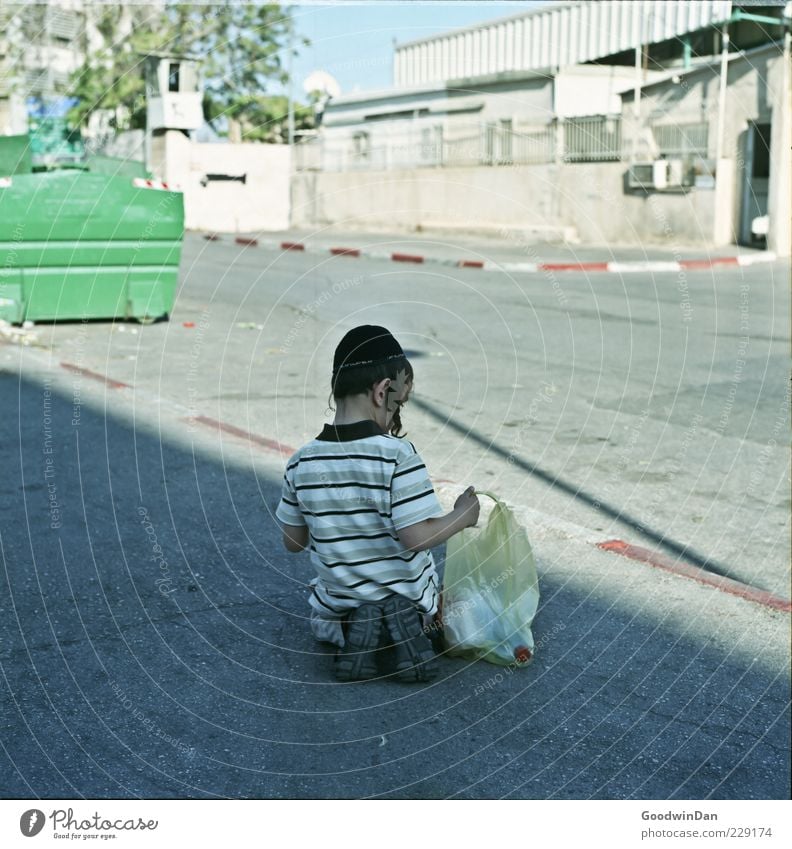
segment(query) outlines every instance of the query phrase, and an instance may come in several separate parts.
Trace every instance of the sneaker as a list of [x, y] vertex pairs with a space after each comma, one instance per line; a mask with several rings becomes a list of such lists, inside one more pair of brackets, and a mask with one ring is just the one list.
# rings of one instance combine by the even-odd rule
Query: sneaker
[[335, 675], [338, 681], [350, 681], [371, 679], [378, 676], [377, 656], [382, 628], [382, 608], [380, 604], [372, 603], [364, 603], [350, 612], [344, 624], [345, 645], [336, 652], [335, 661]]
[[445, 650], [445, 644], [444, 627], [442, 620], [439, 616], [435, 616], [429, 625], [424, 625], [423, 630], [430, 642], [433, 650], [436, 655], [444, 654]]
[[385, 632], [390, 639], [394, 655], [395, 678], [407, 681], [430, 681], [438, 675], [438, 668], [431, 642], [423, 630], [421, 617], [416, 607], [407, 599], [402, 596], [393, 596], [385, 601], [382, 606], [384, 617]]

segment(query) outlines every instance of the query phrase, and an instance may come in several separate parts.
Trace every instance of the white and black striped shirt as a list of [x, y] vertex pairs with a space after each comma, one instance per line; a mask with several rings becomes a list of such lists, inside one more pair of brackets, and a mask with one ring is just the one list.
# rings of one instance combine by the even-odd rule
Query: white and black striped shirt
[[387, 435], [374, 420], [345, 425], [325, 425], [321, 434], [299, 449], [288, 461], [284, 477], [282, 497], [275, 516], [286, 525], [309, 527], [310, 555], [318, 576], [310, 601], [315, 610], [333, 615], [396, 593], [411, 599], [424, 613], [432, 613], [437, 609], [438, 583], [433, 559], [429, 551], [412, 552], [399, 542], [397, 531], [443, 513], [422, 460], [411, 442]]

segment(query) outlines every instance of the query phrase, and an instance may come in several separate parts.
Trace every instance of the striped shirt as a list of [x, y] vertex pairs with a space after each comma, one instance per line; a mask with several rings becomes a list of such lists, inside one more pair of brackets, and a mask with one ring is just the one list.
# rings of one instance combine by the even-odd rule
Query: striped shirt
[[311, 560], [317, 574], [310, 602], [318, 613], [331, 616], [394, 594], [406, 596], [427, 614], [437, 610], [438, 584], [434, 562], [430, 551], [410, 552], [399, 540], [397, 531], [443, 513], [422, 460], [411, 442], [387, 435], [374, 420], [345, 425], [325, 425], [321, 434], [300, 448], [288, 461], [283, 482], [282, 497], [275, 515], [285, 525], [308, 527]]

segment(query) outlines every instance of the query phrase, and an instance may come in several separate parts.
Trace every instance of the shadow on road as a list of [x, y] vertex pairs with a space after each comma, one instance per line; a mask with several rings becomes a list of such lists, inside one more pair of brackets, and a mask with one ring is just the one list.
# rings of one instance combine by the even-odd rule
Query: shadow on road
[[677, 556], [712, 573], [739, 581], [743, 580], [732, 567], [720, 563], [669, 537], [660, 531], [652, 528], [625, 510], [609, 503], [552, 473], [520, 457], [498, 445], [489, 438], [454, 420], [432, 403], [420, 398], [413, 398], [411, 402], [442, 424], [448, 426], [464, 438], [468, 438], [485, 448], [488, 452], [508, 461], [548, 485], [578, 500], [606, 516], [619, 522], [635, 533]]
[[446, 658], [439, 682], [427, 687], [387, 683], [335, 684], [331, 658], [313, 643], [306, 620], [309, 558], [285, 555], [272, 515], [280, 482], [192, 448], [186, 424], [183, 441], [160, 437], [150, 422], [137, 426], [85, 403], [75, 410], [71, 392], [0, 373], [2, 460], [0, 490], [3, 599], [0, 616], [1, 796], [8, 797], [76, 798], [347, 798], [379, 795], [394, 798], [591, 798], [782, 798], [789, 792], [787, 674], [735, 659], [694, 640], [680, 639], [647, 611], [628, 610], [554, 583], [551, 573], [542, 575], [543, 604], [536, 622], [537, 660], [518, 672]]

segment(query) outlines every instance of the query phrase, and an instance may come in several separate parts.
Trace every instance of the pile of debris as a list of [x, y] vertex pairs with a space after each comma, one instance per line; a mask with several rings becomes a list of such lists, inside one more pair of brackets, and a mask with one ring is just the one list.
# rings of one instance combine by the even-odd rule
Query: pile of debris
[[33, 329], [35, 324], [31, 321], [25, 321], [21, 327], [16, 327], [4, 320], [0, 319], [0, 341], [8, 342], [25, 346], [38, 345], [38, 335]]

